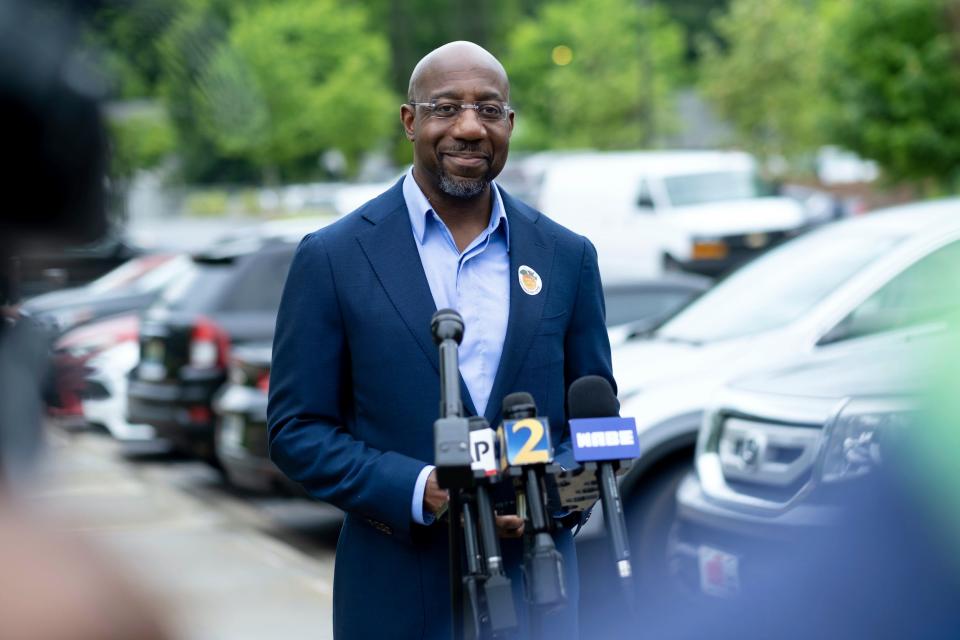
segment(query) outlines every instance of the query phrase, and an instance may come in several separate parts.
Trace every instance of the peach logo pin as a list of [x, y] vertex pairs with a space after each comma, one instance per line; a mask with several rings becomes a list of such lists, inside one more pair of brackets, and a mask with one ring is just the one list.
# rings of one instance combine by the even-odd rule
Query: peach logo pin
[[531, 296], [536, 295], [542, 290], [542, 281], [538, 273], [530, 267], [525, 265], [521, 265], [518, 270], [519, 283], [523, 291]]

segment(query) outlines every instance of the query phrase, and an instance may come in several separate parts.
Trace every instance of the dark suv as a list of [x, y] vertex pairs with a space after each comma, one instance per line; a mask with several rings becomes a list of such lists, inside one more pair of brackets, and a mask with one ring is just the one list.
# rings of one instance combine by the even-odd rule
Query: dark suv
[[140, 332], [140, 363], [131, 373], [128, 394], [128, 421], [153, 425], [159, 437], [169, 440], [177, 449], [216, 464], [214, 441], [215, 418], [212, 407], [214, 394], [225, 381], [230, 349], [237, 345], [272, 340], [282, 288], [297, 244], [289, 239], [266, 239], [223, 246], [194, 258], [196, 269], [188, 276], [165, 291], [164, 296], [143, 315]]

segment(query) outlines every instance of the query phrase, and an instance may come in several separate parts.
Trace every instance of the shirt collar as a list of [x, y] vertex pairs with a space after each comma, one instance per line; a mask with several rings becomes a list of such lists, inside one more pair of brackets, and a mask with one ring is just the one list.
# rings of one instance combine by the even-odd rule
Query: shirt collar
[[[428, 200], [413, 177], [413, 168], [411, 167], [406, 174], [403, 184], [403, 193], [410, 218], [414, 236], [422, 246], [426, 238], [428, 216], [432, 216], [433, 210]], [[499, 188], [495, 182], [491, 182], [493, 198], [490, 221], [485, 233], [493, 233], [498, 227], [502, 221], [507, 250], [509, 253], [509, 225]]]

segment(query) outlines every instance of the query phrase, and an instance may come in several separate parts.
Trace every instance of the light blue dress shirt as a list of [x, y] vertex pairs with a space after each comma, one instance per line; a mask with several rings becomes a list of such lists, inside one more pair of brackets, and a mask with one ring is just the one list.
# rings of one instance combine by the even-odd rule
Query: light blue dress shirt
[[[412, 167], [404, 178], [403, 191], [416, 244], [431, 292], [437, 309], [450, 308], [457, 310], [464, 319], [464, 336], [458, 350], [460, 372], [479, 416], [484, 414], [501, 357], [508, 322], [510, 281], [509, 266], [509, 226], [498, 187], [492, 183], [492, 204], [490, 221], [486, 229], [460, 253], [451, 232], [435, 212], [414, 179]], [[426, 465], [419, 475], [412, 500], [412, 517], [416, 523], [429, 524], [434, 520], [432, 514], [423, 512], [423, 498], [427, 479], [434, 466]]]

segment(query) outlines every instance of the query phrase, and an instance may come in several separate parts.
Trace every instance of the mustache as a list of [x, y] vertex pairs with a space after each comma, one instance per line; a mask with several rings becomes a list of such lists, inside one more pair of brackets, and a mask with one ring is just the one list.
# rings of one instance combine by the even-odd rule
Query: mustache
[[490, 156], [482, 150], [480, 145], [461, 142], [453, 145], [443, 150], [443, 153], [470, 153], [482, 155], [486, 158]]

